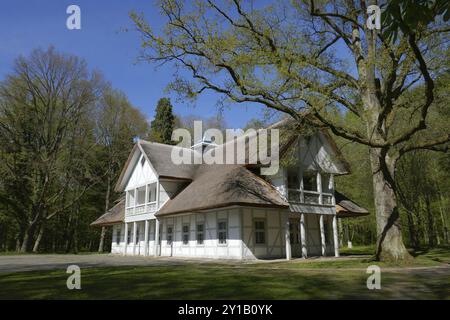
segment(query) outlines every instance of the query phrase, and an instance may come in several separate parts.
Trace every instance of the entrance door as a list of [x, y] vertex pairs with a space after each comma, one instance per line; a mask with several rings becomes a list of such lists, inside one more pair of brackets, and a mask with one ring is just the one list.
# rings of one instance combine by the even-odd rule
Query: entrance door
[[301, 248], [299, 225], [300, 219], [294, 218], [290, 218], [289, 221], [290, 237], [291, 249], [292, 257], [302, 257]]

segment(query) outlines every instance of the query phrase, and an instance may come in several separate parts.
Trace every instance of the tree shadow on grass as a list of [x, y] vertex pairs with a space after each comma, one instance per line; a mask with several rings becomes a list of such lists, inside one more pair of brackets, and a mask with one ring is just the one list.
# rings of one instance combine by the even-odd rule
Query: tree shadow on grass
[[[250, 299], [355, 299], [412, 298], [420, 299], [433, 298], [443, 299], [447, 290], [444, 279], [448, 279], [448, 274], [412, 274], [404, 273], [382, 275], [382, 290], [368, 290], [366, 285], [367, 275], [364, 271], [306, 272], [283, 270], [237, 268], [225, 268], [195, 265], [188, 266], [99, 268], [82, 270], [81, 286], [83, 290], [68, 290], [66, 286], [67, 275], [64, 270], [32, 272], [0, 275], [0, 299], [177, 299], [232, 299], [237, 300]], [[414, 290], [418, 286], [420, 290]]]

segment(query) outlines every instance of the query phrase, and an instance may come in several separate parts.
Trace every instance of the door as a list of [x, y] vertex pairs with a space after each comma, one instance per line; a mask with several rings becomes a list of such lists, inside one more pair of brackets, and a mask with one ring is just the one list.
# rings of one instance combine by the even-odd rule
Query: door
[[296, 218], [289, 218], [290, 240], [292, 257], [302, 257], [301, 248], [299, 225], [300, 219]]

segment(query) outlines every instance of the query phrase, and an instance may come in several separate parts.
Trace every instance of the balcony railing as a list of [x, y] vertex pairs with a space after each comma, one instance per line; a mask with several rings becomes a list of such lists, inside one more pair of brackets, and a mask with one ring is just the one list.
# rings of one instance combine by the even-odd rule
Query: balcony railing
[[145, 204], [141, 204], [133, 207], [130, 207], [126, 208], [126, 215], [129, 216], [138, 215], [140, 214], [153, 213], [157, 211], [157, 205], [156, 201]]
[[296, 189], [288, 189], [288, 201], [294, 203], [312, 204], [333, 205], [333, 195], [329, 193], [322, 193], [314, 191], [308, 191]]

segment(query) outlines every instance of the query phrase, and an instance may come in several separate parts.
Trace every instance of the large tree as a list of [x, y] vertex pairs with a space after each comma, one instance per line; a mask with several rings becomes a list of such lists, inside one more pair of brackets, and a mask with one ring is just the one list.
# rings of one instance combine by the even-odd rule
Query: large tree
[[[48, 221], [75, 203], [94, 182], [90, 176], [90, 168], [86, 166], [86, 156], [92, 142], [92, 133], [89, 112], [100, 92], [102, 82], [97, 74], [89, 72], [84, 61], [76, 57], [58, 53], [52, 47], [47, 50], [35, 50], [27, 57], [20, 57], [16, 60], [13, 71], [0, 85], [0, 153], [2, 162], [0, 180], [2, 187], [1, 199], [3, 204], [7, 204], [20, 229], [18, 239], [20, 251], [27, 251], [33, 248], [36, 252]], [[76, 153], [84, 157], [73, 157]]]
[[[394, 19], [383, 19], [389, 26], [388, 34], [367, 26], [368, 15], [367, 10], [370, 5], [386, 6], [386, 1], [364, 0], [324, 0], [278, 1], [271, 5], [236, 0], [218, 1], [210, 0], [191, 2], [175, 0], [161, 0], [160, 7], [168, 22], [161, 33], [154, 32], [142, 15], [134, 13], [130, 15], [143, 38], [144, 58], [155, 63], [173, 63], [182, 70], [170, 86], [189, 98], [195, 98], [198, 94], [211, 90], [222, 94], [234, 102], [241, 103], [255, 102], [289, 115], [299, 122], [327, 128], [340, 137], [365, 145], [369, 148], [376, 212], [378, 240], [376, 258], [397, 260], [408, 259], [409, 255], [402, 240], [398, 206], [396, 163], [403, 155], [418, 149], [448, 150], [449, 132], [435, 131], [427, 116], [434, 99], [434, 78], [444, 71], [438, 64], [447, 49], [446, 34], [449, 30], [442, 17], [442, 6], [432, 1], [421, 2], [427, 9], [427, 17], [415, 20], [411, 13], [411, 1], [405, 6], [401, 1], [392, 1], [384, 17], [394, 15]], [[422, 93], [413, 107], [405, 102], [404, 95], [417, 84], [422, 84]], [[335, 110], [353, 113], [358, 120], [355, 126], [332, 116]], [[185, 78], [186, 71], [191, 75]]]
[[[134, 108], [123, 93], [119, 91], [108, 88], [104, 90], [96, 109], [96, 127], [95, 131], [100, 151], [99, 154], [104, 165], [105, 175], [105, 212], [110, 208], [112, 203], [117, 196], [112, 192], [113, 185], [116, 181], [133, 145], [136, 138], [144, 137], [148, 132], [148, 124], [144, 116], [138, 109]], [[102, 252], [104, 247], [104, 241], [106, 230], [103, 226], [101, 233], [98, 252]]]

